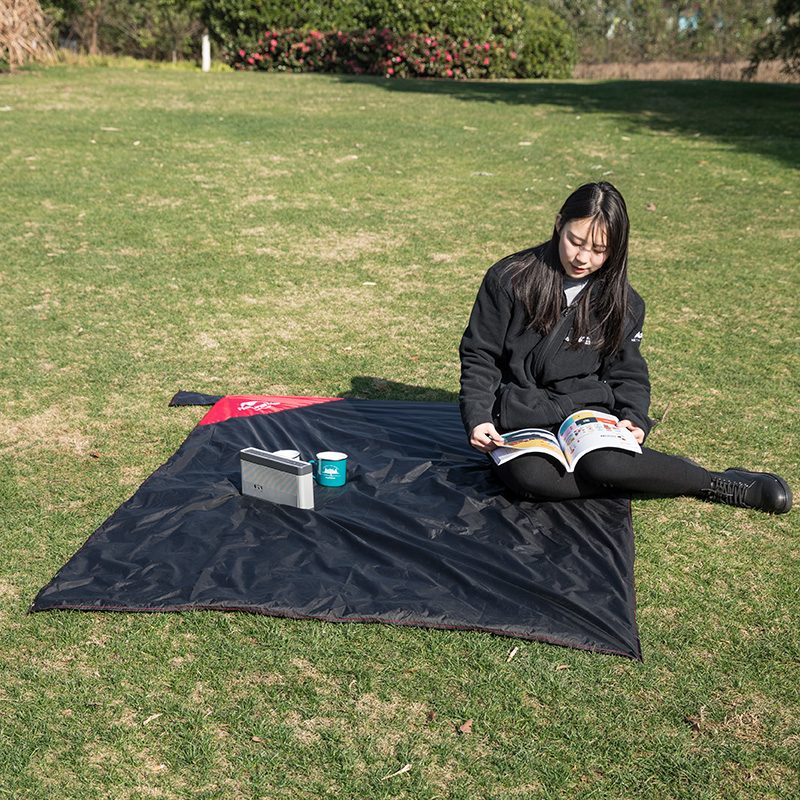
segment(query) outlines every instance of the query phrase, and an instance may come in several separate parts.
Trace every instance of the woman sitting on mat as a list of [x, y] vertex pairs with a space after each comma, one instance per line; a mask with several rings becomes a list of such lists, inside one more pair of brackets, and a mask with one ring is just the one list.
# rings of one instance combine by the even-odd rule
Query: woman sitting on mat
[[[646, 307], [641, 297], [629, 285], [627, 272], [629, 221], [623, 197], [609, 182], [586, 184], [571, 194], [557, 215], [551, 241], [506, 257], [487, 271], [460, 346], [461, 368], [460, 408], [471, 446], [486, 454], [503, 444], [501, 433], [523, 428], [545, 428], [555, 433], [565, 417], [583, 408], [612, 413], [641, 446], [654, 423], [649, 417], [650, 389], [647, 366], [639, 350]], [[560, 500], [602, 495], [610, 489], [664, 495], [690, 495], [717, 502], [774, 513], [787, 513], [793, 504], [790, 488], [780, 476], [734, 468], [712, 473], [688, 459], [643, 447], [640, 454], [605, 448], [584, 454], [570, 473], [550, 457], [532, 452], [492, 466], [505, 485], [515, 493], [531, 500]]]

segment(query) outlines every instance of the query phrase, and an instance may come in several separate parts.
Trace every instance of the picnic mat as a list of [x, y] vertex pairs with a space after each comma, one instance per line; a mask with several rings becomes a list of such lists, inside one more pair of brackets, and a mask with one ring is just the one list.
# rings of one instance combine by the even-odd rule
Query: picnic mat
[[[258, 612], [277, 616], [345, 622], [374, 622], [484, 631], [642, 659], [635, 618], [633, 531], [628, 497], [615, 497], [537, 504], [512, 497], [492, 474], [487, 458], [469, 447], [456, 404], [303, 397], [233, 396], [218, 398], [183, 392], [173, 398], [172, 405], [216, 403], [177, 450], [89, 539], [36, 597], [31, 611], [62, 609], [157, 612], [199, 609]], [[325, 449], [349, 454], [345, 487], [315, 487], [315, 510], [299, 509], [241, 495], [239, 451], [250, 446], [266, 450], [297, 449], [306, 461]]]

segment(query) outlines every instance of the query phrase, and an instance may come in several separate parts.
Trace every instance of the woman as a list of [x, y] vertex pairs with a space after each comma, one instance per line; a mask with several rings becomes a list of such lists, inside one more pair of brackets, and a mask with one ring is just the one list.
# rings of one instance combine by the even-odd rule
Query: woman
[[[531, 427], [555, 430], [568, 415], [583, 408], [612, 412], [642, 445], [654, 423], [648, 416], [650, 393], [647, 366], [639, 350], [645, 313], [644, 301], [628, 284], [627, 269], [629, 221], [623, 197], [609, 182], [586, 184], [571, 194], [557, 215], [551, 241], [507, 257], [493, 266], [485, 276], [460, 346], [461, 370], [460, 408], [472, 447], [487, 454], [503, 443], [502, 432]], [[558, 500], [602, 495], [610, 489], [666, 495], [691, 495], [722, 503], [776, 513], [789, 512], [793, 499], [788, 484], [777, 475], [734, 469], [712, 473], [688, 459], [643, 447], [641, 455], [607, 448], [585, 454], [570, 474], [551, 458], [533, 452], [493, 466], [502, 481], [518, 495], [535, 500]]]

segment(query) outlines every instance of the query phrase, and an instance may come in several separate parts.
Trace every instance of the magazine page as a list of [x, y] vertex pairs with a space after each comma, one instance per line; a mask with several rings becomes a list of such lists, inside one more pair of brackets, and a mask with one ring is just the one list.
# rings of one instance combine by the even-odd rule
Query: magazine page
[[582, 410], [571, 415], [560, 425], [558, 439], [562, 447], [571, 471], [580, 457], [587, 452], [603, 448], [613, 448], [641, 453], [641, 448], [630, 431], [617, 426], [618, 418], [610, 413], [590, 410]]
[[520, 429], [503, 435], [504, 444], [491, 452], [491, 456], [498, 465], [518, 456], [534, 452], [549, 455], [555, 458], [566, 467], [568, 467], [557, 438], [553, 433], [543, 429]]

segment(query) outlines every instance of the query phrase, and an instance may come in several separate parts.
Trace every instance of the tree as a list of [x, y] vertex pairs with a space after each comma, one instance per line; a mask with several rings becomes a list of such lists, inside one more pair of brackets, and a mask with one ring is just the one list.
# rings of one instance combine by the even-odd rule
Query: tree
[[698, 48], [706, 58], [720, 62], [724, 62], [747, 56], [757, 38], [764, 30], [771, 13], [771, 0], [705, 0], [700, 6], [700, 23], [697, 30]]
[[38, 0], [3, 0], [0, 5], [0, 67], [5, 61], [10, 69], [29, 61], [51, 61], [54, 53], [51, 41], [50, 26], [43, 12]]
[[755, 45], [750, 56], [750, 64], [743, 72], [743, 78], [748, 79], [755, 77], [759, 65], [762, 61], [783, 60], [782, 71], [789, 75], [800, 76], [800, 0], [775, 0], [774, 17], [771, 28]]
[[193, 57], [199, 55], [203, 27], [200, 17], [199, 4], [194, 0], [45, 0], [50, 3], [46, 10], [56, 24], [63, 39], [76, 39], [90, 55], [110, 53], [174, 61], [181, 57]]
[[534, 0], [543, 1], [570, 22], [578, 42], [581, 59], [586, 62], [671, 59], [696, 59], [723, 62], [747, 56], [753, 47], [753, 43], [766, 27], [774, 0], [603, 0]]

